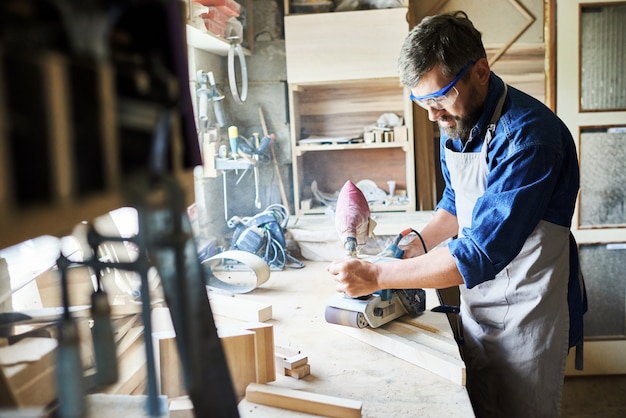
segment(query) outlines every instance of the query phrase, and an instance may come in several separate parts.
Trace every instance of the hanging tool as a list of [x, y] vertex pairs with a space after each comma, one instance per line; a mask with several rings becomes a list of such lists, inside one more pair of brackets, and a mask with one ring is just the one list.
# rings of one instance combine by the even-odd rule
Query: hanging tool
[[[416, 315], [425, 310], [425, 291], [421, 289], [393, 290], [386, 289], [362, 297], [354, 298], [339, 293], [332, 296], [327, 303], [325, 311], [325, 320], [330, 323], [361, 328], [369, 326], [375, 328], [407, 314]], [[364, 195], [349, 179], [342, 188], [337, 199], [335, 218], [335, 227], [343, 243], [346, 257], [358, 258], [358, 246], [365, 244], [368, 236], [373, 236], [373, 230], [376, 224], [370, 217], [370, 209]], [[402, 237], [402, 232], [385, 254], [401, 256], [400, 250], [397, 246]], [[379, 256], [374, 262], [381, 262], [395, 260], [392, 258]]]
[[58, 339], [56, 372], [58, 399], [59, 405], [57, 413], [59, 418], [80, 418], [86, 416], [85, 387], [83, 380], [83, 369], [80, 352], [80, 338], [77, 324], [71, 315], [70, 310], [69, 293], [67, 272], [71, 261], [61, 254], [57, 260], [57, 265], [60, 273], [63, 310], [63, 314], [58, 323]]
[[228, 129], [228, 133], [230, 148], [231, 156], [234, 160], [238, 157], [239, 145], [239, 137], [238, 128], [235, 126], [230, 126]]
[[198, 100], [198, 116], [200, 128], [201, 138], [203, 138], [203, 134], [207, 132], [210, 124], [208, 114], [208, 101], [211, 101], [217, 126], [222, 127], [226, 126], [226, 120], [223, 105], [224, 97], [217, 88], [213, 72], [205, 72], [199, 69], [196, 74], [196, 79], [198, 86], [196, 93]]
[[278, 180], [281, 197], [282, 204], [287, 208], [287, 212], [291, 213], [289, 204], [283, 183], [277, 159], [275, 154], [274, 145], [274, 141], [275, 137], [273, 133], [274, 139], [269, 135], [262, 108], [259, 105], [258, 110], [262, 126], [264, 137], [269, 137], [272, 139], [270, 142], [271, 151], [275, 175]]
[[[228, 72], [230, 89], [234, 100], [237, 104], [242, 104], [247, 100], [248, 86], [248, 74], [244, 51], [241, 45], [241, 40], [239, 36], [228, 37], [230, 44], [228, 55]], [[240, 72], [242, 85], [241, 94], [239, 92], [237, 85], [237, 77], [235, 71], [235, 54], [236, 52], [239, 62]]]

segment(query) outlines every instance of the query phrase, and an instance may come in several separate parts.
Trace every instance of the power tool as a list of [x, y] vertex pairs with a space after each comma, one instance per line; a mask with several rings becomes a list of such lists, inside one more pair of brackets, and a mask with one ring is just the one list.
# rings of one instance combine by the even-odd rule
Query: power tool
[[388, 289], [379, 291], [364, 297], [354, 298], [341, 294], [336, 294], [329, 299], [325, 311], [325, 320], [330, 323], [360, 328], [370, 327], [377, 328], [406, 314], [417, 315], [424, 312], [426, 296], [424, 289], [401, 289], [395, 290]]
[[[330, 323], [360, 328], [370, 327], [376, 328], [407, 314], [412, 315], [418, 315], [425, 311], [426, 295], [424, 289], [385, 289], [366, 296], [355, 298], [338, 293], [332, 296], [327, 303], [325, 311], [325, 320]], [[402, 231], [391, 244], [371, 260], [373, 263], [395, 261], [401, 257], [404, 251], [399, 248], [400, 241], [414, 230], [409, 228]]]

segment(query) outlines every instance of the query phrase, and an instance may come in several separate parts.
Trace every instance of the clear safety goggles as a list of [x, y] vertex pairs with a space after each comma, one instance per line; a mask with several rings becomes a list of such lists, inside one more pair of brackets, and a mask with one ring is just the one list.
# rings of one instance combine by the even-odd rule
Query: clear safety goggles
[[421, 107], [428, 110], [430, 108], [438, 110], [444, 109], [454, 104], [459, 94], [459, 93], [455, 86], [456, 84], [473, 64], [473, 61], [466, 64], [452, 81], [447, 85], [441, 89], [433, 93], [423, 96], [416, 97], [411, 92], [410, 99]]

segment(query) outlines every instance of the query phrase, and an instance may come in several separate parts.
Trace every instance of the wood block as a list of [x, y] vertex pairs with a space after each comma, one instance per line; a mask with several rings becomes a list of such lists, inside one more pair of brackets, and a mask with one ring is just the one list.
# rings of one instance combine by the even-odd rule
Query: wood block
[[402, 125], [404, 126], [397, 126], [393, 127], [394, 137], [394, 141], [397, 142], [407, 142], [408, 140], [408, 130], [407, 126]]
[[273, 381], [276, 379], [276, 371], [274, 357], [274, 338], [273, 325], [262, 323], [245, 323], [243, 325], [244, 329], [255, 332], [255, 345], [256, 367], [256, 383], [265, 383]]
[[50, 338], [26, 338], [12, 345], [0, 348], [0, 358], [4, 364], [0, 368], [0, 405], [7, 406], [45, 406], [56, 398], [56, 386], [55, 369], [57, 340]]
[[329, 417], [361, 417], [362, 402], [333, 396], [312, 393], [298, 390], [288, 389], [270, 385], [252, 383], [246, 388], [246, 401], [291, 410]]
[[173, 398], [182, 396], [186, 394], [183, 375], [175, 337], [158, 339], [159, 353], [159, 372], [161, 393], [169, 398]]
[[310, 366], [309, 364], [305, 364], [291, 369], [285, 368], [284, 371], [285, 375], [293, 377], [297, 379], [300, 379], [306, 376], [310, 375]]
[[239, 329], [232, 327], [219, 327], [218, 334], [223, 347], [231, 378], [236, 395], [241, 398], [245, 395], [246, 388], [248, 384], [256, 382], [257, 372], [255, 350], [255, 333], [251, 331]]
[[302, 354], [297, 354], [295, 355], [290, 357], [282, 358], [282, 364], [285, 369], [293, 370], [294, 369], [302, 366], [307, 364], [308, 362], [308, 357]]
[[254, 301], [246, 299], [213, 294], [209, 294], [209, 299], [212, 312], [215, 315], [220, 315], [245, 321], [256, 322], [265, 322], [272, 319], [272, 306]]
[[152, 333], [155, 358], [155, 364], [157, 368], [157, 378], [160, 382], [161, 393], [165, 395], [169, 398], [174, 398], [186, 395], [182, 366], [179, 355], [176, 340], [176, 336], [168, 307], [157, 307], [151, 310], [152, 329]]
[[193, 405], [190, 399], [186, 396], [182, 396], [177, 398], [170, 400], [169, 409], [169, 418], [195, 418], [194, 410]]

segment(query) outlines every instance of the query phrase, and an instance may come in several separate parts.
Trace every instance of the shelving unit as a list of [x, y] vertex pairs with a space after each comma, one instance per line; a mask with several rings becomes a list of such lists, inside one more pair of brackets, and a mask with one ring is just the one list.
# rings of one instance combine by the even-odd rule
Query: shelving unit
[[[203, 32], [195, 27], [188, 24], [186, 26], [186, 33], [188, 46], [194, 48], [203, 50], [207, 52], [222, 56], [227, 56], [230, 48], [231, 42], [230, 40], [222, 38], [209, 32]], [[248, 49], [244, 48], [244, 53], [249, 56], [251, 53]]]
[[[292, 149], [294, 179], [294, 203], [296, 215], [323, 213], [326, 207], [315, 204], [311, 189], [312, 182], [316, 182], [319, 190], [325, 193], [335, 193], [347, 181], [373, 180], [381, 190], [388, 191], [388, 180], [396, 181], [396, 194], [404, 192], [404, 196], [370, 207], [375, 212], [406, 212], [415, 210], [415, 174], [412, 108], [406, 89], [401, 85], [397, 76], [396, 65], [401, 44], [408, 32], [405, 8], [285, 16], [285, 23]], [[365, 128], [376, 124], [379, 118], [389, 112], [403, 119], [406, 135], [396, 137], [393, 141], [365, 143], [362, 138]], [[300, 141], [309, 137], [329, 139], [308, 143]]]

